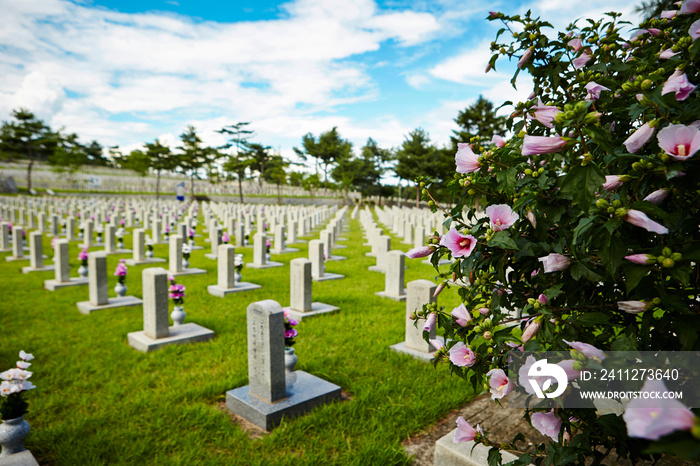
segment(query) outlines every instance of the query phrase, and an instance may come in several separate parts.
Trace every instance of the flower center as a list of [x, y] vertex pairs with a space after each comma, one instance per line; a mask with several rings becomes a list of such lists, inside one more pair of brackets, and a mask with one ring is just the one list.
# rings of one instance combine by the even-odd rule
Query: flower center
[[470, 246], [471, 242], [472, 241], [468, 238], [464, 238], [458, 242], [461, 248], [467, 248]]
[[499, 219], [495, 219], [494, 222], [495, 225], [500, 226], [502, 225], [502, 221]]
[[676, 146], [677, 156], [684, 157], [685, 157], [687, 153], [686, 146], [685, 144], [680, 144]]

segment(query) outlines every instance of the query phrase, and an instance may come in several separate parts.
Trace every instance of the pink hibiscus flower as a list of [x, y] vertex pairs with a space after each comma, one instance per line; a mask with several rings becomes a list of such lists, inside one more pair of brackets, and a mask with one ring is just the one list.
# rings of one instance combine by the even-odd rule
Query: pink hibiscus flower
[[506, 229], [513, 225], [519, 218], [518, 214], [512, 211], [511, 207], [505, 204], [489, 205], [485, 210], [486, 215], [490, 218], [490, 227], [495, 231], [501, 231]]
[[463, 174], [470, 173], [477, 171], [480, 167], [478, 159], [478, 155], [474, 154], [470, 144], [462, 143], [458, 143], [458, 150], [455, 155], [456, 171]]
[[455, 228], [451, 228], [441, 239], [439, 244], [446, 247], [450, 250], [453, 257], [467, 257], [471, 254], [475, 247], [477, 242], [476, 238], [471, 235], [461, 235]]
[[677, 160], [684, 161], [694, 155], [700, 148], [700, 129], [691, 126], [679, 125], [669, 125], [661, 130], [657, 136], [660, 147], [669, 155]]

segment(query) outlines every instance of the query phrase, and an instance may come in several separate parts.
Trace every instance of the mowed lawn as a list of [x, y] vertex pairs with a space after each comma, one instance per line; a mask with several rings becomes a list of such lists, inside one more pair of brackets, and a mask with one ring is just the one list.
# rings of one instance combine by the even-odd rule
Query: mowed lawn
[[[20, 273], [26, 262], [0, 262], [2, 297], [0, 304], [0, 371], [13, 367], [20, 349], [34, 354], [32, 382], [38, 387], [26, 395], [31, 409], [26, 416], [32, 430], [25, 444], [42, 465], [157, 464], [188, 465], [253, 464], [268, 465], [332, 464], [383, 465], [411, 463], [401, 444], [474, 396], [464, 381], [450, 375], [446, 366], [433, 366], [394, 352], [388, 347], [404, 339], [405, 304], [374, 296], [384, 289], [384, 274], [366, 270], [376, 260], [367, 256], [359, 221], [347, 214], [346, 248], [333, 251], [349, 259], [326, 263], [326, 271], [346, 275], [346, 279], [313, 283], [313, 300], [340, 306], [340, 312], [307, 319], [298, 325], [298, 368], [341, 386], [350, 399], [317, 408], [307, 416], [286, 420], [269, 434], [257, 435], [245, 430], [224, 407], [225, 391], [248, 384], [246, 308], [251, 302], [272, 298], [284, 306], [289, 304], [289, 260], [307, 256], [307, 243], [294, 244], [299, 253], [272, 256], [272, 260], [283, 262], [285, 267], [262, 270], [243, 268], [243, 280], [259, 284], [263, 288], [219, 298], [207, 294], [207, 285], [216, 284], [216, 262], [203, 256], [210, 250], [202, 230], [196, 244], [206, 247], [191, 254], [191, 266], [209, 270], [206, 275], [178, 277], [178, 283], [186, 285], [185, 319], [216, 331], [212, 342], [173, 346], [145, 355], [128, 346], [126, 333], [142, 330], [142, 307], [98, 311], [86, 316], [78, 312], [75, 302], [88, 300], [88, 287], [72, 287], [50, 292], [43, 289], [43, 280], [53, 278], [53, 272]], [[406, 281], [435, 278], [435, 271], [419, 259], [407, 260]], [[133, 266], [128, 268], [127, 294], [142, 297], [141, 272], [146, 266]], [[119, 259], [130, 255], [108, 256], [109, 295], [117, 281], [113, 274]], [[441, 293], [439, 303], [451, 309], [459, 303], [455, 289]], [[72, 275], [77, 276], [79, 243], [70, 243]], [[412, 247], [393, 237], [392, 248], [406, 251]], [[44, 251], [51, 265], [50, 237], [44, 236]], [[167, 258], [167, 245], [157, 245], [156, 257]], [[252, 247], [241, 251], [247, 263], [252, 261]], [[125, 246], [130, 249], [132, 236], [126, 235]], [[305, 239], [319, 238], [316, 231]]]

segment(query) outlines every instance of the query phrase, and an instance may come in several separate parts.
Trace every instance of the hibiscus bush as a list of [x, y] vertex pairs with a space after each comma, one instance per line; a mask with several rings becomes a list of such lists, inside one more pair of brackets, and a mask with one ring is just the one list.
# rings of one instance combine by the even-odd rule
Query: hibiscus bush
[[[527, 102], [503, 104], [515, 107], [507, 123], [512, 136], [497, 135], [490, 141], [476, 138], [458, 147], [455, 179], [448, 184], [456, 203], [451, 210], [436, 203], [430, 193], [432, 180], [420, 179], [425, 199], [445, 213], [446, 235], [433, 234], [426, 247], [411, 251], [411, 258], [429, 254], [444, 286], [458, 286], [463, 303], [455, 310], [426, 305], [416, 317], [426, 319], [428, 332], [433, 322], [444, 330], [446, 345], [430, 340], [439, 348], [433, 361], [446, 363], [478, 391], [490, 390], [496, 400], [509, 392], [518, 376], [507, 371], [510, 351], [571, 351], [575, 370], [593, 366], [611, 351], [700, 351], [700, 270], [700, 186], [700, 100], [695, 89], [700, 80], [700, 1], [686, 0], [679, 11], [666, 11], [634, 28], [613, 12], [600, 21], [584, 20], [558, 33], [549, 32], [551, 25], [528, 13], [519, 17], [491, 12], [489, 19], [503, 24], [491, 46], [493, 54], [488, 69], [497, 67], [499, 57], [519, 61], [512, 83], [515, 87], [519, 73], [530, 72], [535, 90]], [[695, 413], [676, 400], [653, 410], [634, 399], [622, 414], [604, 414], [593, 409], [533, 408], [526, 410], [525, 419], [551, 440], [522, 455], [517, 464], [582, 464], [600, 461], [611, 453], [634, 461], [655, 454], [670, 453], [688, 457], [700, 457], [700, 423]], [[509, 444], [496, 444], [488, 439], [488, 425], [474, 427], [460, 418], [457, 440], [473, 440], [494, 447], [489, 462], [500, 463], [498, 448], [519, 451], [518, 436]], [[455, 259], [451, 266], [438, 266], [441, 257]]]

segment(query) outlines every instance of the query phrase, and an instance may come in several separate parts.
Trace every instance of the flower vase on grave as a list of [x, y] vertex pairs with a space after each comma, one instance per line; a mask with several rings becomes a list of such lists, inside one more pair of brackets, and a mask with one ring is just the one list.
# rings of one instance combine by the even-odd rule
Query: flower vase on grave
[[174, 309], [170, 316], [173, 321], [174, 325], [175, 326], [183, 325], [182, 324], [186, 316], [186, 314], [184, 311], [184, 306], [174, 306]]
[[24, 415], [23, 415], [16, 418], [3, 420], [0, 426], [0, 458], [8, 457], [11, 455], [25, 451], [23, 443], [30, 431], [30, 424], [24, 419]]
[[154, 248], [150, 245], [147, 246], [147, 252], [146, 250], [145, 256], [148, 258], [153, 258], [154, 254], [153, 249]]
[[81, 264], [78, 269], [78, 273], [81, 278], [84, 278], [88, 276], [88, 270], [87, 266]]
[[102, 234], [103, 233], [99, 232], [97, 234], [97, 241], [95, 241], [99, 244], [102, 243]]
[[124, 297], [126, 294], [127, 289], [126, 285], [120, 282], [118, 282], [115, 287], [114, 290], [116, 294], [116, 296], [120, 297]]
[[124, 243], [122, 239], [120, 238], [117, 243], [117, 248], [120, 249], [124, 249]]
[[295, 353], [294, 348], [290, 347], [285, 347], [285, 378], [287, 387], [291, 387], [295, 383], [297, 376], [294, 370], [296, 365], [298, 361], [298, 357]]
[[188, 258], [184, 258], [183, 256], [182, 264], [184, 269], [187, 269], [189, 267], [190, 263]]

